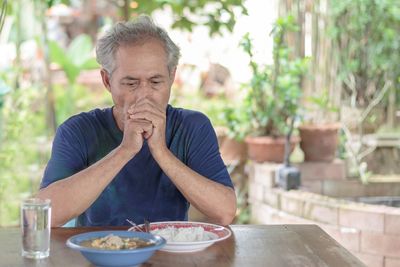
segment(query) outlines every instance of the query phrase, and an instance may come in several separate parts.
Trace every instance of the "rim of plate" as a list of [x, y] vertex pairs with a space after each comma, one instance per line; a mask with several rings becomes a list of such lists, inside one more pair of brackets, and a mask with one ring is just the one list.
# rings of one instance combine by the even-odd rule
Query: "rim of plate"
[[[72, 236], [66, 241], [66, 245], [72, 249], [73, 249], [85, 252], [90, 252], [110, 254], [129, 254], [157, 250], [161, 249], [166, 244], [166, 240], [163, 237], [149, 233], [144, 233], [140, 234], [140, 232], [125, 231], [121, 230], [109, 230], [107, 231], [95, 231], [83, 233]], [[127, 236], [119, 235], [121, 237], [136, 237], [144, 239], [148, 239], [153, 241], [156, 243], [152, 246], [134, 249], [114, 250], [110, 250], [91, 248], [82, 246], [75, 241], [80, 238], [85, 237], [85, 239], [103, 237], [103, 235], [112, 234], [116, 235], [120, 234], [135, 233], [131, 236], [128, 234]], [[141, 237], [139, 236], [143, 234], [144, 235], [149, 235], [149, 238]], [[153, 238], [150, 237], [153, 236]]]
[[[207, 232], [214, 234], [218, 236], [218, 238], [209, 240], [199, 241], [186, 242], [182, 241], [177, 242], [175, 241], [166, 241], [166, 246], [171, 245], [196, 245], [212, 243], [224, 240], [230, 237], [232, 234], [231, 230], [226, 227], [220, 225], [208, 223], [199, 222], [181, 221], [164, 221], [162, 222], [156, 222], [150, 223], [150, 229], [153, 230], [151, 227], [154, 226], [158, 225], [163, 226], [163, 228], [167, 227], [167, 226], [186, 225], [184, 226], [191, 227], [188, 225], [192, 225], [192, 227], [201, 226]], [[210, 227], [214, 229], [219, 232], [225, 232], [224, 236], [220, 237], [215, 233], [211, 231], [207, 231], [205, 227]], [[142, 225], [138, 225], [138, 227], [144, 227], [143, 223]]]

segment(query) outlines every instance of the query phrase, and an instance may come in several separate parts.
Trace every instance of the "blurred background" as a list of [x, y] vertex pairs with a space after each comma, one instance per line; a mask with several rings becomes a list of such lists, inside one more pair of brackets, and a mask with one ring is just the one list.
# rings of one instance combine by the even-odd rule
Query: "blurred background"
[[[220, 1], [162, 0], [1, 0], [0, 41], [0, 226], [19, 225], [19, 201], [37, 192], [44, 168], [50, 156], [52, 141], [57, 127], [70, 116], [81, 112], [112, 105], [111, 97], [102, 84], [98, 65], [95, 60], [95, 41], [117, 21], [131, 19], [142, 13], [151, 15], [157, 24], [167, 29], [171, 37], [181, 48], [182, 56], [172, 90], [171, 105], [202, 111], [209, 116], [218, 135], [221, 153], [234, 181], [238, 198], [238, 211], [235, 223], [273, 223], [271, 212], [260, 216], [260, 203], [284, 213], [284, 193], [289, 189], [347, 201], [383, 205], [394, 208], [400, 206], [400, 90], [400, 2], [396, 0], [229, 0]], [[283, 188], [274, 174], [284, 159], [285, 136], [293, 144], [290, 161], [301, 173], [301, 182], [295, 188]], [[273, 150], [272, 157], [265, 155], [257, 156], [250, 137], [268, 136], [280, 140], [281, 148], [261, 148], [262, 153]], [[363, 252], [360, 247], [352, 248], [361, 259], [376, 261], [370, 266], [383, 266], [386, 253]], [[282, 203], [275, 207], [267, 198], [276, 194]], [[191, 220], [207, 220], [195, 210], [191, 210]], [[303, 209], [299, 217], [319, 222], [317, 218], [310, 218]], [[340, 219], [334, 217], [336, 228], [340, 226]], [[388, 253], [392, 258], [400, 255]]]

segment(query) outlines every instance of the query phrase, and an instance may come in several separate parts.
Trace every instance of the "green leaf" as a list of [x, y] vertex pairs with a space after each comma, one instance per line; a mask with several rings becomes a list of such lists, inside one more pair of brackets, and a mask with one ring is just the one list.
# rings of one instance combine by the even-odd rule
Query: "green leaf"
[[6, 94], [11, 91], [11, 87], [7, 85], [5, 81], [4, 80], [0, 78], [0, 97]]
[[88, 35], [84, 34], [82, 34], [75, 38], [71, 43], [67, 50], [67, 56], [72, 63], [76, 66], [79, 67], [85, 63], [91, 56], [92, 48], [93, 50], [93, 45], [91, 39]]
[[52, 40], [49, 41], [49, 45], [50, 57], [51, 61], [56, 63], [62, 67], [66, 64], [67, 60], [66, 54], [65, 53], [62, 47], [56, 42]]
[[67, 77], [70, 84], [74, 84], [77, 78], [78, 77], [81, 70], [81, 69], [78, 68], [73, 64], [69, 62], [63, 66], [64, 73], [65, 72]]
[[84, 70], [96, 69], [99, 68], [99, 65], [95, 58], [92, 58], [88, 59], [82, 66], [81, 64], [81, 69]]

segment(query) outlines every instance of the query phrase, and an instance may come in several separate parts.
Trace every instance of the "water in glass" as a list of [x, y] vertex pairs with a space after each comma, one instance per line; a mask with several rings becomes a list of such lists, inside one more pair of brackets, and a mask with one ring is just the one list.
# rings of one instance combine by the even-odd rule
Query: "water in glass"
[[22, 242], [22, 256], [29, 258], [39, 259], [48, 257], [50, 249], [50, 241], [51, 219], [51, 209], [50, 200], [32, 199], [27, 199], [22, 202], [21, 209], [21, 220]]

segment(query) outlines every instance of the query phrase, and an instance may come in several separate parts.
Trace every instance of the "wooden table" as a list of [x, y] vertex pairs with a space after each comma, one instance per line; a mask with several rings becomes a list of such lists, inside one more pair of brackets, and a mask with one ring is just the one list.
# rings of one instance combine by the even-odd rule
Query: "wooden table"
[[[233, 232], [232, 236], [224, 241], [218, 242], [205, 250], [200, 252], [181, 254], [163, 252], [157, 251], [143, 266], [205, 266], [209, 267], [228, 266], [242, 266], [246, 267], [265, 266], [302, 266], [313, 267], [336, 266], [340, 267], [353, 266], [366, 266], [316, 225], [233, 225], [229, 227]], [[106, 230], [106, 228], [91, 228], [53, 228], [51, 234], [51, 249], [49, 258], [37, 261], [24, 258], [20, 256], [21, 250], [21, 240], [19, 228], [0, 228], [0, 266], [14, 267], [29, 266], [43, 267], [58, 266], [92, 266], [80, 253], [69, 248], [64, 244], [68, 238], [76, 234], [97, 230]]]

